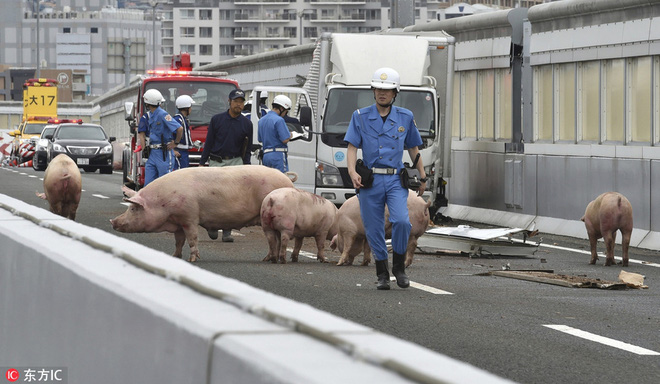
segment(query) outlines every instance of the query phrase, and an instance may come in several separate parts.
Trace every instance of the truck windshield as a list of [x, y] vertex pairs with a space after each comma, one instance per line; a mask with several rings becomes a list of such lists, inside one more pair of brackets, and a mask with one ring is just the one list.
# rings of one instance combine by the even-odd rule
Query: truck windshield
[[23, 134], [40, 134], [45, 126], [45, 124], [41, 123], [27, 123], [24, 129]]
[[175, 103], [177, 97], [184, 95], [190, 95], [196, 103], [192, 105], [191, 113], [189, 117], [191, 126], [208, 125], [211, 119], [214, 115], [228, 110], [228, 98], [230, 91], [236, 88], [233, 83], [223, 82], [193, 81], [191, 77], [191, 81], [151, 81], [145, 85], [145, 91], [149, 89], [158, 89], [166, 100], [160, 106], [173, 116], [178, 113]]
[[[341, 88], [338, 88], [329, 90], [327, 105], [323, 122], [323, 131], [330, 134], [343, 135], [347, 130], [352, 114], [356, 109], [366, 107], [374, 104], [373, 91], [369, 89]], [[394, 105], [408, 109], [413, 112], [414, 118], [420, 134], [423, 138], [428, 137], [432, 138], [435, 137], [434, 118], [435, 113], [434, 108], [434, 102], [433, 93], [426, 91], [416, 91], [402, 90], [396, 97]]]

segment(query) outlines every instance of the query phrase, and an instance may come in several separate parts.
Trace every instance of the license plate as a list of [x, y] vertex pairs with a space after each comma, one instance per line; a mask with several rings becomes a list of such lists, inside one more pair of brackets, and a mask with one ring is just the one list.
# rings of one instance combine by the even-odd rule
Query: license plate
[[78, 158], [77, 160], [77, 164], [80, 165], [89, 165], [89, 158]]

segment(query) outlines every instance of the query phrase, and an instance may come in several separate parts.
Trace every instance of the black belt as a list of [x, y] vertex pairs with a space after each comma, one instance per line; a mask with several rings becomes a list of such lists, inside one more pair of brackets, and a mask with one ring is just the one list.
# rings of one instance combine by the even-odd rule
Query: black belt
[[209, 157], [210, 159], [218, 162], [222, 162], [222, 160], [228, 160], [233, 159], [239, 157], [237, 156], [219, 156], [221, 155], [210, 154]]

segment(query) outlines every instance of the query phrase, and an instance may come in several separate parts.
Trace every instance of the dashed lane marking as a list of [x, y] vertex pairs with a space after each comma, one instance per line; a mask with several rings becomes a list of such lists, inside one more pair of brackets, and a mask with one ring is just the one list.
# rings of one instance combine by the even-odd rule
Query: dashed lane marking
[[[410, 281], [410, 287], [418, 289], [432, 294], [453, 295], [453, 293], [435, 288], [433, 287]], [[316, 260], [316, 254], [304, 251], [301, 250], [299, 254], [301, 256]], [[391, 281], [396, 281], [396, 277], [391, 277]], [[293, 249], [290, 248], [286, 250], [292, 253]]]
[[109, 197], [99, 194], [92, 194], [92, 196], [102, 199], [109, 199]]
[[616, 348], [640, 355], [660, 355], [660, 352], [654, 351], [609, 338], [584, 331], [564, 325], [542, 325], [545, 327], [552, 329], [578, 337]]

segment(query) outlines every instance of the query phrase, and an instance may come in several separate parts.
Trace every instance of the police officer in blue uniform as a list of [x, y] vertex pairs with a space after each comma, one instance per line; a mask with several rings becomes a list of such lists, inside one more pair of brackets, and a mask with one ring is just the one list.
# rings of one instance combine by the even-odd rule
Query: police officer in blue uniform
[[148, 130], [139, 133], [140, 144], [136, 152], [142, 149], [145, 145], [147, 131], [149, 135], [150, 154], [145, 166], [145, 186], [155, 179], [168, 173], [173, 169], [174, 159], [174, 154], [173, 150], [182, 137], [183, 127], [177, 122], [164, 110], [159, 105], [164, 99], [161, 93], [155, 89], [150, 89], [145, 92], [143, 98], [145, 105], [148, 110]]
[[173, 117], [183, 128], [183, 134], [181, 140], [176, 147], [175, 153], [178, 153], [178, 161], [175, 162], [174, 169], [186, 168], [189, 167], [189, 149], [193, 147], [189, 122], [188, 117], [190, 114], [191, 108], [195, 101], [188, 95], [181, 95], [176, 100], [175, 104], [179, 112]]
[[[392, 237], [393, 259], [392, 271], [400, 288], [409, 287], [409, 280], [405, 272], [405, 254], [411, 226], [408, 214], [407, 201], [409, 191], [402, 186], [399, 173], [403, 166], [402, 158], [404, 149], [408, 150], [410, 156], [413, 160], [419, 152], [418, 146], [423, 144], [412, 113], [406, 109], [392, 105], [400, 88], [400, 80], [398, 72], [390, 68], [380, 68], [374, 73], [371, 83], [376, 103], [368, 107], [357, 110], [353, 113], [345, 138], [348, 143], [347, 158], [348, 169], [353, 185], [357, 190], [360, 203], [360, 210], [368, 241], [375, 258], [378, 281], [377, 290], [389, 290], [388, 253], [385, 238], [384, 208], [386, 203], [389, 210], [389, 219], [392, 224]], [[373, 171], [373, 183], [371, 187], [363, 188], [362, 179], [355, 169], [358, 148], [362, 149], [364, 164]], [[422, 179], [419, 196], [425, 191], [426, 176], [421, 159], [416, 163]]]
[[292, 102], [286, 95], [279, 95], [274, 98], [271, 110], [258, 122], [258, 141], [262, 143], [263, 147], [263, 165], [277, 169], [284, 173], [288, 171], [288, 160], [287, 162], [288, 143], [292, 137], [290, 132], [283, 117], [291, 108]]
[[[204, 165], [209, 159], [209, 165], [218, 167], [251, 164], [251, 151], [253, 136], [253, 126], [249, 119], [242, 115], [245, 101], [245, 93], [240, 88], [230, 91], [229, 98], [229, 110], [215, 115], [210, 122], [204, 147], [199, 164]], [[222, 242], [232, 242], [235, 240], [231, 236], [231, 229], [223, 229]], [[216, 230], [208, 230], [209, 237], [216, 240], [218, 235]]]

